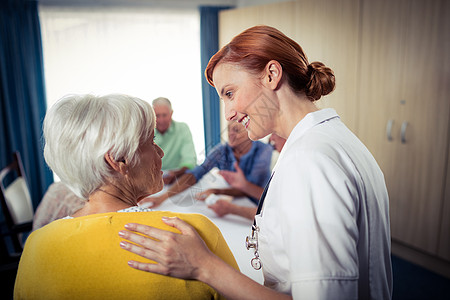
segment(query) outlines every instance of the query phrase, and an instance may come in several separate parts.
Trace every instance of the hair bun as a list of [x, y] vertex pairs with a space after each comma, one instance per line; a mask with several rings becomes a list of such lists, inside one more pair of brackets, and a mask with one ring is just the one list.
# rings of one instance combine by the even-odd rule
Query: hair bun
[[305, 92], [307, 96], [312, 98], [315, 100], [319, 100], [321, 97], [330, 93], [334, 90], [335, 86], [335, 79], [334, 72], [330, 68], [326, 67], [323, 63], [319, 62], [313, 62], [308, 65], [308, 69], [307, 74], [309, 75], [310, 79], [306, 87]]

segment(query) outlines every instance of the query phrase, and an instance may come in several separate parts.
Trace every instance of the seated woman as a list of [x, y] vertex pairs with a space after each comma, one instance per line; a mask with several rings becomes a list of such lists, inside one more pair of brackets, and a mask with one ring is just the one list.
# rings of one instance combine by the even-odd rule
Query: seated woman
[[[133, 255], [119, 248], [120, 237], [116, 233], [128, 222], [140, 222], [177, 233], [177, 230], [162, 223], [162, 212], [154, 212], [137, 206], [138, 201], [162, 189], [163, 185], [161, 162], [164, 153], [154, 142], [155, 115], [151, 105], [137, 98], [116, 94], [99, 97], [90, 95], [65, 97], [50, 108], [44, 122], [44, 134], [45, 142], [44, 155], [48, 164], [64, 183], [79, 197], [86, 200], [85, 205], [71, 216], [57, 220], [33, 232], [27, 240], [20, 262], [15, 284], [14, 299], [190, 299], [201, 299], [222, 298], [218, 293], [207, 285], [197, 281], [176, 279], [160, 275], [144, 273], [130, 268], [123, 262], [133, 259]], [[237, 264], [218, 228], [204, 216], [163, 212], [165, 216], [177, 216], [192, 224], [203, 238], [210, 249], [237, 269]]]
[[[246, 179], [242, 171], [236, 163], [235, 165], [236, 171], [229, 171], [223, 170], [219, 172], [227, 182], [231, 186], [239, 190], [244, 190], [251, 191], [253, 197], [260, 198], [264, 190], [263, 187], [255, 186]], [[220, 199], [208, 207], [211, 209], [220, 217], [230, 214], [238, 215], [253, 220], [254, 217], [257, 211], [257, 207], [249, 207], [237, 205], [228, 201]], [[276, 161], [286, 141], [287, 140], [274, 133], [272, 133], [269, 139], [269, 143], [273, 148], [271, 167], [272, 170], [276, 163]]]
[[235, 122], [228, 122], [228, 142], [225, 144], [220, 144], [213, 148], [207, 156], [202, 164], [187, 172], [178, 179], [168, 188], [166, 192], [160, 195], [147, 198], [140, 202], [140, 205], [148, 207], [156, 207], [171, 196], [173, 196], [183, 191], [197, 183], [201, 178], [213, 168], [216, 167], [221, 170], [236, 171], [236, 166], [241, 169], [247, 181], [252, 184], [243, 189], [238, 189], [233, 187], [222, 189], [210, 189], [198, 194], [198, 200], [204, 200], [211, 194], [220, 194], [233, 196], [237, 197], [242, 196], [247, 196], [257, 205], [259, 198], [258, 191], [263, 189], [270, 177], [270, 165], [273, 148], [268, 144], [257, 141], [253, 141], [249, 139], [246, 129], [240, 124]]
[[53, 182], [48, 188], [36, 210], [33, 219], [33, 226], [32, 230], [34, 231], [42, 227], [55, 220], [71, 215], [83, 207], [86, 201], [77, 197], [63, 182]]

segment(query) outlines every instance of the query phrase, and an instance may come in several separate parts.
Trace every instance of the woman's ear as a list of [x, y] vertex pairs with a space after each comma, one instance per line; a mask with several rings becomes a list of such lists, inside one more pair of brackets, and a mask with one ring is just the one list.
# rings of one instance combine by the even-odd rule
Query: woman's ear
[[107, 163], [111, 168], [120, 173], [125, 174], [128, 172], [127, 167], [127, 165], [125, 159], [124, 159], [120, 161], [116, 161], [109, 152], [104, 155], [104, 158]]
[[281, 65], [278, 61], [274, 60], [270, 60], [267, 64], [264, 71], [265, 72], [264, 77], [264, 82], [267, 86], [273, 90], [276, 90], [279, 86], [281, 81], [283, 70]]

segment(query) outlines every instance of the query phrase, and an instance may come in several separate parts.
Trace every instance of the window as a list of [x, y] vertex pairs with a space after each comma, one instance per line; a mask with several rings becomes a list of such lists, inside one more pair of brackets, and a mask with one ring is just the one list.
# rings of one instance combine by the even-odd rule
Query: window
[[170, 98], [174, 110], [173, 119], [187, 123], [191, 130], [199, 161], [204, 160], [204, 139], [201, 84], [200, 55], [200, 28], [199, 13], [197, 9], [158, 9], [142, 7], [125, 8], [121, 7], [61, 7], [39, 6], [44, 58], [44, 67], [48, 107], [64, 95], [75, 93], [80, 94], [91, 93], [99, 95], [114, 93], [123, 93], [138, 97], [149, 102], [160, 96]]

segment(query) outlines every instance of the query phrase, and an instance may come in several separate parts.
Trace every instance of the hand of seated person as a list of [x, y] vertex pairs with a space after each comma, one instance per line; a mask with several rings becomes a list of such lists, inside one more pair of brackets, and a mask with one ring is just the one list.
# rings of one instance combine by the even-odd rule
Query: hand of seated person
[[175, 179], [176, 179], [184, 174], [189, 169], [186, 167], [181, 167], [183, 168], [168, 171], [163, 177], [164, 184], [167, 185], [174, 183]]
[[228, 214], [233, 213], [234, 213], [233, 210], [236, 206], [236, 205], [224, 200], [219, 200], [215, 202], [216, 203], [207, 207], [211, 209], [220, 217], [222, 217]]
[[215, 189], [208, 189], [206, 190], [196, 194], [195, 197], [196, 199], [201, 201], [205, 201], [205, 200], [209, 195], [213, 194], [217, 194], [217, 190]]
[[172, 184], [176, 177], [174, 172], [170, 171], [165, 174], [164, 173], [163, 180], [165, 185], [167, 185]]
[[156, 207], [160, 205], [167, 199], [168, 199], [168, 195], [169, 194], [166, 193], [156, 196], [147, 197], [138, 202], [138, 206], [145, 208], [152, 208]]
[[235, 162], [234, 166], [236, 170], [234, 173], [234, 171], [220, 170], [219, 173], [227, 182], [232, 187], [242, 191], [245, 189], [246, 183], [247, 181], [245, 176], [242, 170], [239, 166], [237, 162]]

